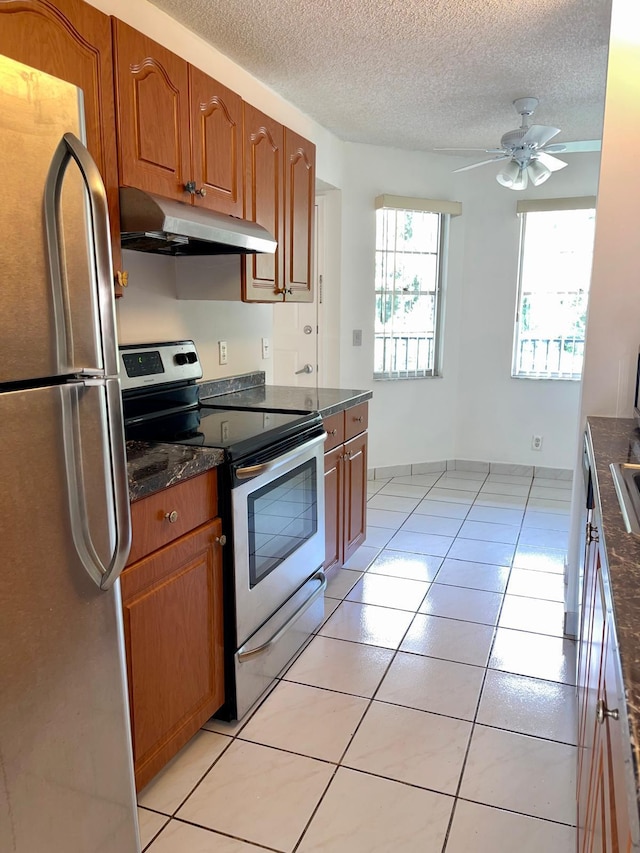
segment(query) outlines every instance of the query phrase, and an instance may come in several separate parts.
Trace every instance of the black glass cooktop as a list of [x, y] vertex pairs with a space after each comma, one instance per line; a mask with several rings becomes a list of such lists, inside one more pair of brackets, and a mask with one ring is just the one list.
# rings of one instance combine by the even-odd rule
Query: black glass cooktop
[[185, 444], [223, 449], [229, 459], [236, 459], [280, 443], [288, 444], [294, 439], [297, 444], [322, 432], [322, 421], [318, 414], [282, 413], [260, 411], [212, 409], [201, 407], [184, 411], [166, 412], [161, 416], [132, 421], [125, 420], [125, 436], [129, 440]]

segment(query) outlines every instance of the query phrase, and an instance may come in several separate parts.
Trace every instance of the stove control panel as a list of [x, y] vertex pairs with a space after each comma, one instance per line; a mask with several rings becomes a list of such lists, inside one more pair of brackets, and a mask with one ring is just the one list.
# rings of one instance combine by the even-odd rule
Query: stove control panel
[[123, 391], [131, 390], [180, 381], [201, 379], [202, 369], [193, 340], [177, 342], [154, 343], [122, 346], [119, 349], [119, 374]]

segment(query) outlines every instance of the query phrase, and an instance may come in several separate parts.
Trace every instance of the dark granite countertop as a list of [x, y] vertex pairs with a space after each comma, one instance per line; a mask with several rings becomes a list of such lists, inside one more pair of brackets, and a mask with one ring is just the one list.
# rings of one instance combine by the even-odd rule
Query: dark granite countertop
[[126, 441], [129, 495], [132, 502], [168, 487], [188, 478], [220, 465], [223, 460], [222, 450], [173, 444], [162, 444], [133, 441]]
[[640, 539], [626, 530], [609, 465], [613, 462], [640, 464], [640, 435], [632, 419], [588, 417], [588, 426], [595, 459], [595, 476], [601, 514], [600, 540], [606, 552], [609, 571], [612, 606], [618, 642], [623, 682], [626, 695], [630, 737], [636, 772], [636, 796], [640, 790], [638, 771], [640, 767]]
[[[318, 412], [325, 417], [371, 399], [373, 395], [371, 391], [351, 389], [317, 388], [305, 388], [294, 386], [262, 385], [218, 395], [210, 399], [216, 406], [234, 408], [253, 408], [286, 412]], [[206, 400], [201, 395], [201, 401], [206, 404]]]

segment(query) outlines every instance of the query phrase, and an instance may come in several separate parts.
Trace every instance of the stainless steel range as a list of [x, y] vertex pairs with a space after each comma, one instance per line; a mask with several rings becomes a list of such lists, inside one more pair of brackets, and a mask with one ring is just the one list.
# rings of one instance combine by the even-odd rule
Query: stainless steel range
[[124, 405], [126, 438], [222, 448], [226, 461], [219, 469], [219, 491], [223, 528], [228, 540], [225, 557], [226, 717], [240, 719], [266, 689], [322, 622], [324, 611], [324, 531], [323, 448], [325, 435], [321, 418], [316, 414], [241, 411], [209, 408], [199, 401], [197, 381], [203, 374], [193, 341], [121, 347], [120, 366]]

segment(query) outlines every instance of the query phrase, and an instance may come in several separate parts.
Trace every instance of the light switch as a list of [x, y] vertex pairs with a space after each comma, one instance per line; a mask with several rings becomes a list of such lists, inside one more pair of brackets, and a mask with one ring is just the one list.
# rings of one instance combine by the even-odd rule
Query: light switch
[[227, 364], [228, 358], [228, 350], [226, 341], [218, 341], [219, 353], [219, 364], [223, 365]]

